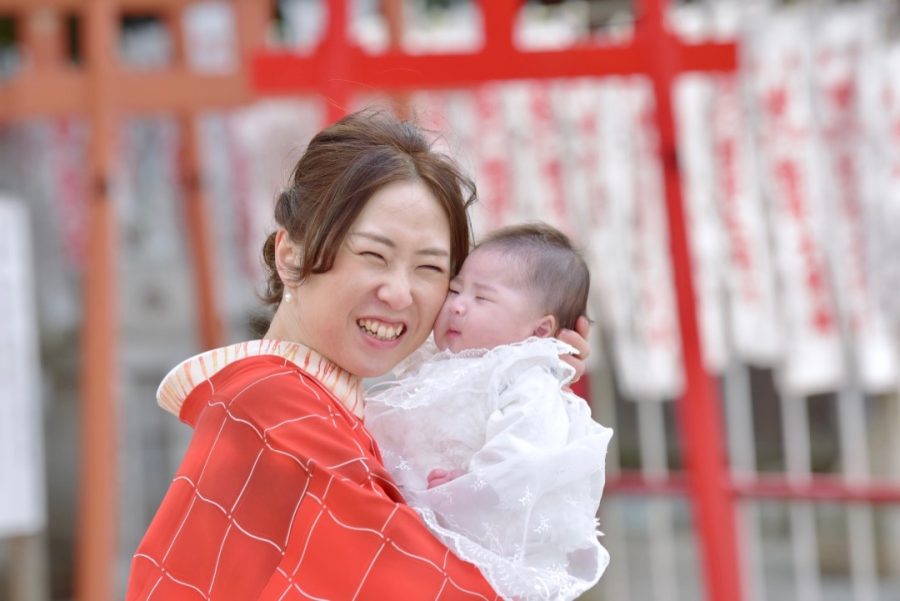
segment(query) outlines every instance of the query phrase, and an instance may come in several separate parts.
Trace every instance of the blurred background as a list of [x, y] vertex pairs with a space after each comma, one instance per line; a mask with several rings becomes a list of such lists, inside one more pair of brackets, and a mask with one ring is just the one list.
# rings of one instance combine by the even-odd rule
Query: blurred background
[[257, 296], [264, 283], [259, 249], [270, 230], [274, 198], [311, 135], [346, 112], [374, 104], [421, 122], [477, 181], [480, 201], [473, 213], [476, 236], [502, 224], [538, 218], [555, 224], [577, 240], [592, 267], [592, 356], [582, 389], [599, 421], [615, 429], [599, 523], [613, 562], [587, 600], [900, 600], [900, 105], [900, 2], [884, 0], [671, 0], [0, 0], [0, 382], [0, 600], [111, 600], [123, 597], [131, 557], [179, 463], [191, 430], [155, 406], [155, 387], [173, 364], [204, 349], [256, 337], [267, 317]]

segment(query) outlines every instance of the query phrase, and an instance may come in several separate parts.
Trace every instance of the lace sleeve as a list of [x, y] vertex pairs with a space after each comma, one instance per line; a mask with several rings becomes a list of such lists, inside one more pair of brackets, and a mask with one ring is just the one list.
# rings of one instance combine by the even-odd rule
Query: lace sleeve
[[425, 342], [417, 349], [393, 368], [390, 372], [397, 378], [402, 378], [407, 376], [414, 372], [424, 363], [431, 359], [440, 352], [434, 340], [433, 335], [429, 335]]
[[502, 396], [501, 406], [488, 417], [485, 444], [472, 455], [466, 475], [435, 488], [410, 492], [410, 501], [432, 530], [459, 556], [476, 564], [503, 597], [521, 599], [574, 599], [598, 581], [610, 558], [597, 539], [595, 515], [603, 488], [605, 453], [612, 432], [590, 420], [585, 403], [576, 397], [561, 392], [559, 380], [545, 369], [536, 367], [520, 374]]

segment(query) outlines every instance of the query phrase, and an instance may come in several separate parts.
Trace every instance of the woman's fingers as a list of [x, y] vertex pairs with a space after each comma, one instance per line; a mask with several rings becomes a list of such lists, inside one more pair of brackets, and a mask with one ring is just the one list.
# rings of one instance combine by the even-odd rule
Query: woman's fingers
[[574, 330], [565, 329], [560, 332], [559, 339], [575, 348], [578, 352], [578, 356], [570, 355], [566, 355], [561, 358], [575, 369], [575, 374], [570, 384], [578, 381], [584, 373], [586, 369], [586, 360], [590, 353], [590, 348], [588, 340], [588, 336], [590, 332], [591, 324], [590, 320], [584, 316], [580, 316], [576, 322]]
[[579, 341], [580, 345], [572, 345], [577, 348], [582, 359], [587, 359], [591, 351], [588, 339], [591, 327], [591, 322], [587, 317], [582, 315], [578, 319], [576, 322], [576, 333], [580, 336]]

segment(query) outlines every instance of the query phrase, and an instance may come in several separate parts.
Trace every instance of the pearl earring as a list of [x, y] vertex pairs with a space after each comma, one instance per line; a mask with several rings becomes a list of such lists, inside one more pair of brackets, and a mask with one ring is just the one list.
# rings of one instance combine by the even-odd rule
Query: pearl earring
[[285, 290], [283, 297], [284, 298], [284, 302], [288, 303], [292, 303], [293, 301], [293, 297], [292, 293], [288, 290]]

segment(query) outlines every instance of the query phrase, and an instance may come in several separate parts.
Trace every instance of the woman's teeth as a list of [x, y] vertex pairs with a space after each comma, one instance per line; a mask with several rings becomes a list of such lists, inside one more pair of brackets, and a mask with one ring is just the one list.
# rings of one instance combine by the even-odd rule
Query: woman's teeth
[[396, 339], [406, 328], [401, 324], [392, 326], [373, 320], [363, 319], [365, 320], [358, 320], [357, 324], [367, 333], [374, 336], [379, 339], [388, 341]]

